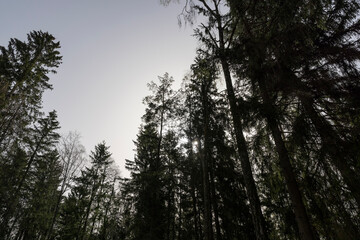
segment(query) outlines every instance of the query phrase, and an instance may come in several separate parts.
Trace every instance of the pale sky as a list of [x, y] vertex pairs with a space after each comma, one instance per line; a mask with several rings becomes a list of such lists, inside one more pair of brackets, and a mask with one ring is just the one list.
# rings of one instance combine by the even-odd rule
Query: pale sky
[[178, 87], [193, 61], [197, 44], [191, 27], [179, 27], [177, 17], [182, 9], [182, 4], [172, 4], [167, 7], [160, 5], [159, 0], [0, 0], [0, 45], [6, 46], [10, 38], [26, 39], [26, 34], [33, 30], [49, 31], [61, 44], [60, 51], [63, 57], [63, 63], [59, 68], [57, 74], [50, 78], [55, 90], [46, 92], [44, 96], [44, 111], [50, 111], [55, 109], [58, 113], [62, 134], [72, 130], [78, 131], [83, 136], [81, 140], [88, 153], [93, 150], [95, 145], [105, 139], [115, 160], [121, 171], [123, 176], [129, 176], [124, 169], [124, 158], [133, 159], [134, 153], [134, 143], [144, 110], [142, 99], [149, 94], [146, 84], [151, 81], [157, 81], [157, 76], [161, 76], [167, 71], [176, 81], [174, 88]]

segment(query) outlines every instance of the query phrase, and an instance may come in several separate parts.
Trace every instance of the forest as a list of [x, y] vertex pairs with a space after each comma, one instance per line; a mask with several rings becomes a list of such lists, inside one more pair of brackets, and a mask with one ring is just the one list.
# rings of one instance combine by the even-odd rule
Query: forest
[[[42, 108], [43, 93], [52, 88], [49, 76], [61, 66], [62, 58], [59, 40], [50, 33], [42, 31], [31, 31], [25, 40], [11, 38], [6, 46], [0, 47], [0, 239], [13, 240], [226, 240], [248, 239], [265, 240], [360, 239], [360, 44], [360, 3], [356, 0], [275, 1], [223, 0], [185, 0], [178, 16], [179, 22], [191, 25], [199, 45], [195, 58], [179, 89], [173, 88], [174, 78], [168, 73], [161, 73], [157, 81], [149, 81], [148, 86], [151, 93], [142, 100], [146, 107], [136, 140], [134, 158], [126, 161], [126, 167], [130, 172], [130, 177], [121, 177], [105, 141], [97, 144], [87, 157], [78, 132], [60, 135], [56, 111], [45, 113]], [[173, 4], [171, 0], [162, 0], [161, 5]], [[200, 23], [194, 20], [198, 17], [202, 19]]]

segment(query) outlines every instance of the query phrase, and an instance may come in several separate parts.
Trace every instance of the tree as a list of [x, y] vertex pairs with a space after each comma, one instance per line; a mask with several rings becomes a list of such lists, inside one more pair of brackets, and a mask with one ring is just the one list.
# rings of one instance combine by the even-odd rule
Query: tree
[[108, 211], [110, 206], [108, 204], [112, 202], [114, 197], [114, 183], [117, 178], [116, 172], [112, 171], [113, 160], [111, 158], [111, 153], [108, 151], [109, 147], [103, 142], [95, 146], [95, 151], [91, 152], [90, 158], [91, 160], [91, 166], [81, 171], [81, 175], [74, 178], [74, 185], [69, 196], [65, 198], [64, 202], [61, 206], [59, 225], [59, 230], [58, 234], [61, 239], [90, 239], [106, 235], [103, 231], [107, 220]]
[[[304, 199], [296, 186], [298, 185], [295, 173], [290, 174], [293, 167], [290, 162], [291, 155], [285, 131], [293, 131], [291, 124], [288, 120], [296, 114], [284, 114], [282, 103], [294, 104], [295, 100], [300, 102], [302, 108], [284, 107], [293, 111], [302, 111], [311, 122], [319, 134], [324, 147], [326, 154], [331, 156], [332, 163], [340, 172], [348, 186], [353, 192], [353, 197], [357, 197], [357, 190], [353, 184], [357, 181], [356, 173], [350, 174], [351, 170], [349, 164], [351, 157], [340, 164], [336, 156], [349, 156], [348, 153], [341, 154], [344, 145], [352, 146], [351, 140], [345, 144], [334, 132], [327, 121], [338, 114], [329, 111], [338, 100], [345, 101], [340, 92], [347, 96], [340, 85], [358, 88], [350, 79], [358, 73], [349, 63], [347, 58], [341, 59], [345, 52], [357, 55], [352, 43], [347, 41], [343, 36], [358, 28], [354, 15], [359, 9], [358, 3], [351, 1], [311, 2], [296, 2], [278, 3], [260, 2], [254, 3], [243, 1], [229, 1], [232, 9], [239, 18], [237, 56], [240, 58], [235, 60], [244, 75], [253, 80], [254, 93], [258, 93], [263, 101], [264, 105], [263, 113], [268, 122], [268, 126], [273, 136], [290, 194], [293, 203], [301, 237], [309, 240], [313, 234], [311, 224], [305, 208], [306, 203], [301, 203]], [[345, 107], [344, 111], [349, 113], [351, 108]], [[349, 150], [350, 155], [357, 151]], [[348, 27], [349, 32], [341, 30]], [[350, 71], [343, 70], [345, 66]], [[336, 117], [331, 120], [336, 123]], [[322, 118], [326, 114], [329, 118]], [[314, 105], [317, 100], [319, 105]], [[299, 157], [295, 154], [294, 159]]]
[[144, 125], [142, 125], [136, 143], [136, 155], [134, 161], [127, 160], [127, 168], [131, 171], [132, 179], [124, 183], [125, 192], [124, 197], [134, 209], [133, 217], [129, 233], [133, 239], [142, 239], [146, 238], [155, 239], [175, 239], [176, 215], [176, 199], [177, 175], [175, 166], [180, 154], [174, 149], [167, 148], [170, 143], [173, 148], [177, 145], [177, 138], [173, 132], [174, 125], [171, 121], [175, 119], [177, 97], [171, 88], [171, 86], [174, 80], [166, 73], [163, 77], [159, 77], [160, 85], [152, 82], [148, 85], [153, 94], [144, 98], [144, 102], [147, 106], [143, 117]]
[[155, 130], [153, 125], [149, 125], [145, 125], [141, 130], [136, 143], [137, 154], [131, 168], [132, 170], [132, 184], [134, 188], [135, 202], [134, 201], [135, 212], [132, 229], [133, 229], [133, 239], [165, 239], [165, 199], [163, 185], [164, 164], [158, 157], [158, 144], [159, 138]]
[[62, 57], [58, 51], [60, 45], [50, 33], [39, 31], [32, 31], [27, 36], [27, 42], [23, 42], [17, 39], [11, 39], [7, 48], [1, 46], [0, 65], [0, 83], [1, 87], [0, 92], [0, 147], [2, 151], [8, 147], [15, 139], [23, 137], [26, 132], [27, 127], [39, 116], [41, 107], [42, 93], [47, 89], [51, 89], [48, 74], [57, 72], [54, 70], [60, 65]]
[[227, 96], [230, 106], [239, 157], [243, 171], [246, 189], [251, 208], [252, 220], [255, 227], [255, 231], [257, 239], [268, 239], [266, 227], [264, 218], [262, 214], [260, 202], [253, 175], [253, 171], [251, 167], [247, 144], [244, 136], [240, 109], [238, 105], [238, 101], [235, 93], [232, 81], [229, 61], [227, 53], [232, 45], [234, 34], [236, 30], [236, 24], [232, 20], [231, 15], [227, 14], [222, 15], [220, 12], [220, 8], [225, 4], [223, 1], [212, 1], [209, 4], [207, 1], [199, 0], [199, 4], [196, 4], [192, 1], [190, 1], [190, 14], [197, 11], [207, 17], [208, 21], [207, 25], [202, 24], [203, 32], [198, 29], [195, 31], [197, 36], [205, 45], [208, 50], [214, 56], [213, 60], [217, 61], [221, 65], [225, 80], [227, 92]]
[[143, 118], [146, 124], [151, 123], [158, 127], [159, 140], [158, 144], [157, 153], [157, 157], [160, 159], [161, 144], [163, 136], [164, 127], [167, 121], [171, 118], [174, 113], [174, 107], [176, 103], [176, 99], [173, 91], [171, 88], [171, 86], [174, 81], [175, 80], [171, 77], [166, 72], [163, 77], [158, 77], [160, 83], [158, 86], [154, 81], [148, 84], [149, 89], [153, 92], [153, 95], [150, 95], [144, 98], [143, 102], [148, 105], [146, 109], [146, 112]]
[[[357, 173], [359, 156], [358, 145], [359, 141], [358, 128], [358, 97], [354, 97], [359, 89], [357, 64], [359, 55], [357, 47], [358, 41], [359, 21], [356, 16], [360, 8], [357, 1], [319, 1], [315, 2], [301, 1], [296, 2], [260, 1], [194, 1], [188, 0], [181, 15], [190, 23], [195, 14], [204, 15], [206, 20], [194, 32], [202, 44], [200, 51], [211, 56], [211, 61], [219, 65], [224, 75], [237, 144], [245, 143], [243, 149], [237, 148], [241, 159], [247, 159], [248, 165], [242, 164], [242, 171], [250, 174], [257, 179], [257, 189], [248, 184], [255, 181], [245, 177], [248, 194], [250, 189], [258, 190], [262, 198], [264, 208], [255, 207], [257, 197], [249, 197], [253, 216], [261, 216], [261, 209], [266, 214], [267, 220], [273, 226], [268, 234], [261, 218], [253, 219], [257, 238], [266, 237], [296, 238], [298, 234], [303, 239], [312, 239], [320, 237], [333, 238], [357, 238], [357, 221], [358, 189], [355, 185], [360, 180]], [[340, 222], [327, 216], [337, 215]], [[316, 191], [310, 187], [313, 183], [317, 186]], [[245, 133], [248, 141], [242, 141]], [[289, 220], [281, 222], [281, 216]], [[281, 182], [287, 184], [285, 189]], [[171, 1], [161, 1], [166, 4]]]
[[[59, 166], [56, 152], [54, 146], [58, 139], [56, 131], [59, 127], [56, 118], [56, 111], [50, 112], [48, 116], [44, 117], [41, 111], [42, 94], [47, 89], [52, 89], [47, 74], [54, 73], [61, 62], [61, 57], [58, 51], [60, 45], [51, 34], [38, 31], [34, 31], [28, 34], [27, 41], [23, 42], [17, 39], [11, 39], [7, 47], [1, 47], [0, 62], [0, 167], [1, 175], [8, 178], [2, 178], [1, 182], [3, 186], [0, 195], [4, 197], [1, 203], [0, 217], [1, 227], [0, 234], [1, 238], [9, 237], [16, 233], [24, 234], [36, 225], [25, 226], [26, 214], [31, 214], [30, 210], [38, 199], [39, 192], [46, 194], [41, 197], [50, 201], [35, 213], [33, 223], [39, 225], [44, 231], [44, 222], [48, 217], [42, 216], [43, 220], [35, 214], [42, 214], [50, 208], [51, 201], [50, 197], [56, 190]], [[42, 185], [39, 179], [47, 181], [48, 185]], [[24, 224], [23, 229], [19, 229], [20, 224]], [[47, 175], [46, 171], [54, 175]]]
[[[245, 204], [242, 176], [242, 173], [235, 171], [236, 159], [235, 149], [233, 147], [230, 131], [226, 133], [230, 120], [227, 115], [228, 107], [224, 100], [224, 96], [217, 91], [216, 82], [218, 79], [218, 72], [215, 64], [207, 54], [200, 51], [192, 67], [192, 75], [184, 83], [184, 89], [185, 99], [182, 105], [184, 115], [181, 116], [181, 125], [186, 126], [184, 130], [184, 134], [188, 143], [183, 146], [186, 150], [187, 154], [186, 158], [187, 162], [185, 166], [179, 167], [183, 173], [183, 179], [190, 177], [189, 191], [185, 188], [191, 197], [193, 202], [193, 213], [196, 217], [198, 208], [204, 211], [202, 218], [204, 222], [204, 237], [207, 233], [209, 238], [223, 239], [240, 238], [246, 238], [251, 239], [255, 236], [250, 233], [254, 230], [248, 223], [249, 210]], [[201, 238], [202, 234], [201, 229], [195, 229]], [[199, 197], [194, 196], [197, 189], [200, 192]], [[197, 226], [197, 220], [195, 216], [193, 225]], [[227, 198], [230, 194], [236, 201]], [[204, 215], [208, 213], [209, 219]], [[207, 165], [207, 169], [204, 169], [204, 165]], [[238, 186], [233, 188], [228, 186]], [[241, 213], [237, 211], [241, 209]], [[234, 179], [234, 174], [237, 175]]]
[[56, 221], [62, 200], [70, 185], [72, 180], [78, 175], [84, 164], [85, 160], [84, 153], [85, 155], [85, 150], [84, 146], [80, 142], [80, 134], [76, 132], [70, 132], [65, 136], [61, 137], [57, 148], [58, 150], [62, 168], [60, 189], [58, 194], [57, 201], [55, 205], [52, 220], [51, 220], [47, 234], [47, 238], [50, 239], [52, 234], [53, 228]]
[[14, 234], [24, 237], [32, 238], [38, 235], [40, 236], [44, 234], [49, 216], [48, 212], [51, 210], [59, 181], [61, 168], [58, 159], [58, 155], [55, 146], [60, 136], [55, 132], [58, 128], [58, 124], [55, 112], [50, 112], [48, 116], [39, 120], [31, 131], [32, 134], [28, 136], [26, 144], [24, 147], [27, 151], [19, 151], [24, 155], [17, 155], [17, 161], [21, 160], [22, 163], [13, 179], [14, 185], [8, 187], [9, 197], [9, 201], [5, 203], [6, 207], [1, 218], [3, 227], [2, 232], [3, 236], [10, 236]]

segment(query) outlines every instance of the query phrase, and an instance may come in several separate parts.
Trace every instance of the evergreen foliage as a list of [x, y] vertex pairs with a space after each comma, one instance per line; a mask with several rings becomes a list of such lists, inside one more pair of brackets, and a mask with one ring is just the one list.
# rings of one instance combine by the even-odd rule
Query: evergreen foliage
[[[360, 74], [358, 68], [359, 61], [360, 5], [356, 0], [305, 1], [187, 0], [179, 17], [194, 24], [195, 15], [201, 15], [203, 20], [193, 31], [200, 44], [195, 59], [179, 90], [172, 89], [174, 79], [167, 73], [148, 85], [151, 94], [144, 98], [145, 110], [135, 144], [134, 160], [126, 160], [126, 167], [130, 173], [130, 178], [120, 178], [105, 142], [98, 143], [86, 162], [84, 149], [76, 132], [60, 138], [56, 110], [44, 115], [41, 109], [42, 93], [51, 87], [48, 74], [54, 72], [61, 62], [58, 43], [52, 35], [39, 31], [30, 32], [26, 41], [11, 39], [7, 47], [0, 48], [0, 238], [22, 240], [74, 239], [79, 240], [162, 240], [189, 239], [198, 240], [257, 239], [359, 239], [360, 169]], [[163, 0], [161, 4], [168, 5], [172, 0]]]

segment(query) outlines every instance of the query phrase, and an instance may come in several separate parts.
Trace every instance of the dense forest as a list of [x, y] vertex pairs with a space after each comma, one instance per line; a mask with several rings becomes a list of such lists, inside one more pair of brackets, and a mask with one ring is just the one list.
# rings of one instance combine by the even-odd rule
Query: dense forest
[[[143, 101], [146, 107], [135, 143], [135, 159], [125, 161], [131, 176], [126, 178], [120, 176], [105, 142], [98, 143], [87, 157], [78, 132], [72, 132], [60, 137], [56, 110], [45, 114], [42, 109], [43, 92], [52, 88], [49, 77], [61, 65], [60, 43], [50, 33], [39, 31], [29, 32], [25, 41], [11, 38], [7, 46], [1, 46], [0, 65], [0, 239], [29, 240], [98, 240], [169, 240], [302, 239], [360, 239], [360, 74], [359, 70], [360, 50], [360, 3], [356, 0], [277, 1], [221, 0], [185, 0], [183, 10], [178, 17], [180, 22], [190, 24], [199, 43], [195, 58], [179, 89], [172, 89], [174, 79], [167, 72], [148, 84], [151, 93]], [[163, 5], [171, 4], [170, 0], [162, 0]]]

